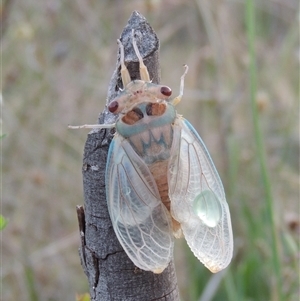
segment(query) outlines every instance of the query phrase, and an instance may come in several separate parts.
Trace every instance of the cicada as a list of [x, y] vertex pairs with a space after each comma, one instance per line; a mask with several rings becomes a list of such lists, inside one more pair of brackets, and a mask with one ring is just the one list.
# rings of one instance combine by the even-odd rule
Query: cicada
[[177, 97], [171, 98], [172, 91], [169, 87], [152, 83], [140, 53], [133, 32], [132, 44], [139, 62], [141, 80], [131, 81], [130, 75], [124, 61], [124, 47], [119, 40], [121, 75], [124, 89], [120, 93], [108, 106], [110, 113], [119, 114], [116, 124], [104, 125], [86, 125], [72, 128], [116, 128], [116, 133], [110, 145], [106, 167], [106, 194], [109, 213], [116, 236], [129, 257], [139, 269], [160, 273], [167, 267], [173, 256], [174, 238], [184, 237], [195, 256], [213, 273], [223, 270], [231, 261], [233, 249], [233, 239], [230, 214], [222, 183], [207, 148], [193, 126], [175, 111], [175, 107], [182, 99], [184, 87], [184, 79], [188, 69], [186, 65], [180, 83], [180, 92]]

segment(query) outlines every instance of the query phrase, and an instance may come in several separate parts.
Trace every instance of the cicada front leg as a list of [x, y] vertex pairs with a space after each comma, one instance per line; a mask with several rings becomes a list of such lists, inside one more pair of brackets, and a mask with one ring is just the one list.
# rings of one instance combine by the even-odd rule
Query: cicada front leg
[[[145, 65], [142, 57], [137, 46], [137, 44], [134, 35], [134, 30], [132, 30], [132, 43], [135, 53], [137, 56], [139, 63], [140, 74], [141, 80], [146, 82], [150, 82], [150, 78], [147, 67]], [[124, 46], [120, 40], [117, 40], [120, 51], [121, 76], [124, 89], [131, 81], [131, 78], [128, 70], [125, 64]]]
[[123, 88], [125, 88], [127, 84], [129, 84], [131, 82], [131, 78], [128, 70], [125, 64], [124, 59], [125, 61], [124, 54], [124, 47], [120, 40], [119, 39], [117, 40], [120, 51], [120, 55], [121, 73], [122, 82], [123, 84]]
[[142, 81], [149, 82], [150, 82], [150, 78], [147, 67], [145, 65], [143, 61], [143, 59], [141, 55], [137, 46], [136, 41], [134, 35], [134, 30], [132, 30], [132, 41], [134, 50], [138, 58], [139, 62], [140, 76]]
[[73, 129], [85, 129], [83, 128], [89, 129], [87, 128], [92, 129], [106, 129], [113, 128], [115, 127], [115, 123], [111, 124], [88, 124], [76, 126], [68, 125], [68, 128]]
[[171, 102], [175, 107], [181, 100], [183, 95], [184, 87], [184, 80], [186, 75], [188, 71], [188, 66], [186, 65], [184, 65], [185, 70], [182, 76], [181, 75], [180, 87], [180, 91], [179, 95], [172, 100]]

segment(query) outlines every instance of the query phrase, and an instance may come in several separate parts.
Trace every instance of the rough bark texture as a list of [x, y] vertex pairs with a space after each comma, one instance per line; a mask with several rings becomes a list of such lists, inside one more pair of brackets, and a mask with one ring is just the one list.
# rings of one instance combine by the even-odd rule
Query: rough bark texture
[[[85, 205], [77, 208], [81, 238], [80, 256], [83, 268], [89, 280], [91, 300], [97, 301], [116, 300], [136, 301], [157, 300], [179, 300], [177, 281], [173, 261], [162, 274], [155, 274], [138, 269], [131, 261], [123, 250], [116, 237], [112, 226], [107, 207], [105, 189], [105, 171], [108, 148], [114, 132], [110, 130], [94, 130], [88, 134], [84, 152], [83, 167], [83, 178]], [[125, 61], [132, 79], [139, 79], [139, 66], [132, 45], [131, 32], [134, 28], [137, 43], [145, 64], [148, 68], [152, 82], [159, 83], [160, 79], [159, 64], [159, 42], [155, 33], [144, 17], [137, 12], [133, 12], [120, 38], [125, 48]], [[109, 85], [107, 103], [114, 99], [121, 87], [119, 55], [116, 68]], [[99, 123], [112, 123], [116, 118], [105, 109], [99, 118]]]

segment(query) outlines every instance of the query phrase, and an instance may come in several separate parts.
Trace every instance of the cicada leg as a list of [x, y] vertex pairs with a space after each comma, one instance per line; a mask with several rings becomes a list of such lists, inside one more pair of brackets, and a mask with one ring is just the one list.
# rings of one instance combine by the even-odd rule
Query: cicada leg
[[120, 57], [121, 71], [121, 75], [123, 86], [123, 88], [125, 88], [127, 84], [131, 82], [131, 80], [129, 72], [126, 66], [125, 67], [124, 56], [124, 47], [119, 39], [117, 40], [120, 51]]
[[[142, 80], [146, 82], [150, 82], [150, 79], [149, 74], [147, 68], [143, 62], [143, 59], [138, 49], [134, 35], [134, 30], [132, 30], [132, 42], [134, 50], [138, 58], [139, 62], [140, 75], [141, 79]], [[131, 82], [131, 80], [129, 72], [126, 66], [124, 61], [125, 59], [124, 51], [124, 47], [120, 40], [117, 40], [119, 45], [120, 53], [120, 54], [121, 74], [123, 86], [124, 87]]]
[[188, 71], [188, 66], [186, 65], [184, 65], [185, 70], [182, 76], [181, 75], [180, 87], [180, 91], [179, 95], [172, 100], [171, 102], [175, 107], [181, 100], [183, 95], [184, 87], [184, 79]]
[[111, 124], [88, 124], [77, 126], [73, 126], [69, 125], [68, 128], [73, 129], [81, 129], [85, 128], [100, 129], [111, 128], [115, 127], [115, 123]]
[[132, 41], [134, 50], [138, 58], [139, 62], [139, 67], [141, 80], [146, 82], [150, 82], [150, 78], [147, 67], [145, 65], [143, 62], [143, 59], [138, 49], [134, 35], [134, 30], [132, 30]]

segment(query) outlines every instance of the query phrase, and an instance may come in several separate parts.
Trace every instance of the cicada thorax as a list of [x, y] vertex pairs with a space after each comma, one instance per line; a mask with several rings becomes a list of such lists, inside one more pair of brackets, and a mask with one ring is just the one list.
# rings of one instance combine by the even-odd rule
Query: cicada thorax
[[128, 140], [135, 151], [143, 160], [148, 165], [160, 161], [167, 160], [170, 156], [170, 152], [173, 140], [173, 129], [172, 125], [176, 117], [176, 112], [173, 106], [164, 101], [160, 103], [146, 102], [139, 103], [121, 117], [119, 119], [116, 124], [116, 129], [119, 134]]
[[[170, 203], [168, 181], [168, 167], [173, 141], [173, 126], [176, 116], [175, 108], [170, 104], [165, 101], [161, 102], [143, 102], [136, 105], [117, 121], [116, 126], [117, 132], [126, 139], [127, 139], [134, 150], [148, 166], [150, 171], [152, 174], [157, 186], [161, 200], [170, 213]], [[180, 224], [173, 219], [173, 232], [177, 237], [180, 230]]]

